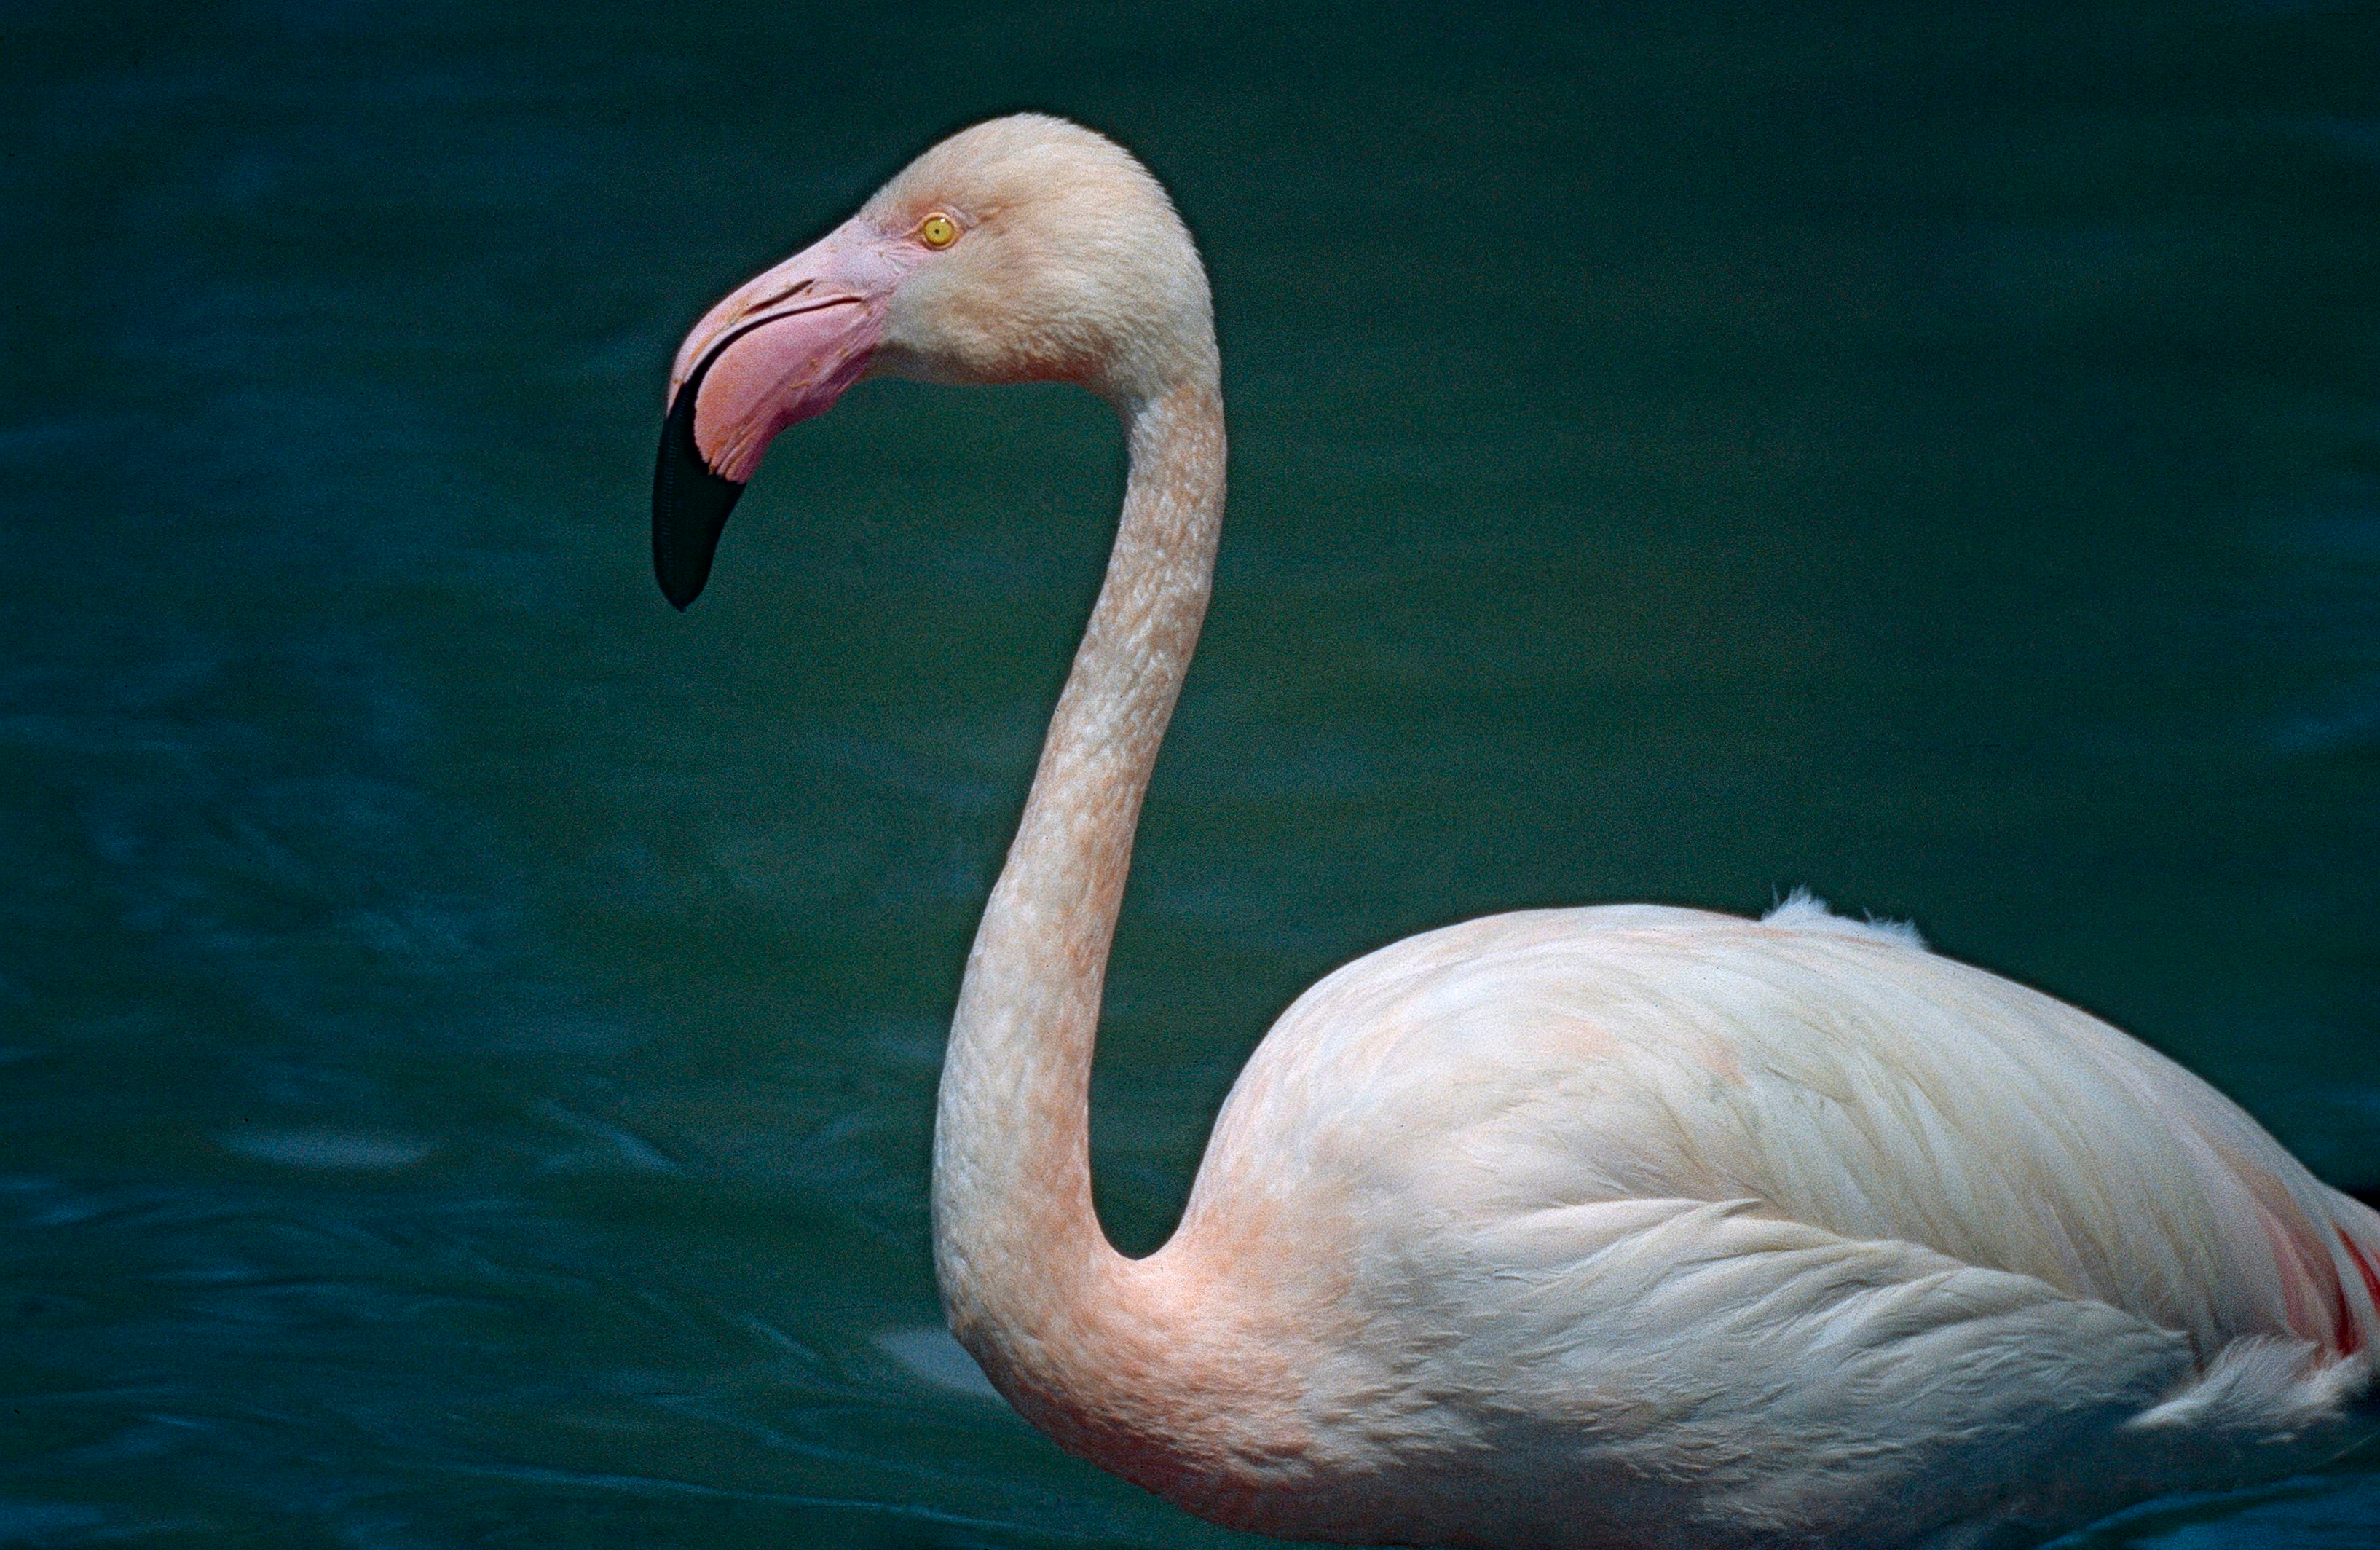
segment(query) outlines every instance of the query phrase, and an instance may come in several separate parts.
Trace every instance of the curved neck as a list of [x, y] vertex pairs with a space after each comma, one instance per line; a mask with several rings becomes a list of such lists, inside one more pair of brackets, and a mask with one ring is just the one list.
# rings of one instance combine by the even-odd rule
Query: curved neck
[[1087, 1122], [1088, 1083], [1103, 982], [1143, 797], [1207, 608], [1224, 501], [1225, 441], [1219, 387], [1210, 370], [1150, 399], [1124, 405], [1131, 466], [1118, 531], [1103, 585], [1048, 733], [1017, 835], [989, 900], [966, 965], [940, 1088], [934, 1140], [932, 1200], [937, 1272], [951, 1326], [1011, 1400], [1044, 1428], [1081, 1446], [1115, 1364], [1117, 1341], [1140, 1342], [1124, 1262], [1107, 1242], [1092, 1206]]

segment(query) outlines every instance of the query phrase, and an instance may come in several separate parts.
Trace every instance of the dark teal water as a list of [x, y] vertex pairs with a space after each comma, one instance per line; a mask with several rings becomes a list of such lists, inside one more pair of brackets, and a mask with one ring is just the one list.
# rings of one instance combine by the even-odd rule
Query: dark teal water
[[[779, 444], [693, 613], [673, 615], [649, 579], [644, 505], [666, 360], [711, 299], [820, 231], [942, 130], [1019, 105], [1073, 114], [1135, 145], [1175, 189], [1215, 273], [1235, 431], [1234, 494], [1212, 625], [1157, 782], [1119, 946], [1095, 1105], [1102, 1211], [1128, 1248], [1162, 1238], [1229, 1078], [1273, 1013], [1330, 966], [1417, 928], [1512, 905], [1650, 897], [1752, 911], [1797, 883], [2109, 1015], [2224, 1085], [2331, 1178], [2380, 1181], [2380, 10], [2372, 6], [1609, 6], [1566, 21], [1499, 9], [712, 5], [0, 5], [0, 1544], [1208, 1546], [1235, 1542], [1060, 1455], [974, 1391], [937, 1341], [924, 1209], [929, 1098], [955, 975], [1100, 562], [1121, 469], [1113, 430], [1083, 397], [869, 385]], [[2092, 1543], [2169, 1548], [2380, 1544], [2379, 1463], [2246, 1497], [2158, 1505]]]

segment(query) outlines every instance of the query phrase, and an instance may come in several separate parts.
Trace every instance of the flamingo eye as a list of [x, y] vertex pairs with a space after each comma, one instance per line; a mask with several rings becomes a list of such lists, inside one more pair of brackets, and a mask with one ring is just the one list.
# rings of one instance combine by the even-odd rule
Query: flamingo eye
[[919, 239], [928, 247], [937, 250], [946, 249], [955, 241], [959, 234], [957, 225], [945, 214], [936, 213], [925, 217], [918, 229]]

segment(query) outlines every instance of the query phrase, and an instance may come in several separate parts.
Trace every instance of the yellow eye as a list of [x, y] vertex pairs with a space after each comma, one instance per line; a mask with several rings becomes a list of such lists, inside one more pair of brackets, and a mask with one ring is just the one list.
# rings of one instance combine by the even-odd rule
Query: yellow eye
[[918, 229], [919, 238], [929, 248], [939, 250], [947, 248], [957, 238], [959, 232], [957, 226], [947, 214], [937, 213], [925, 217]]

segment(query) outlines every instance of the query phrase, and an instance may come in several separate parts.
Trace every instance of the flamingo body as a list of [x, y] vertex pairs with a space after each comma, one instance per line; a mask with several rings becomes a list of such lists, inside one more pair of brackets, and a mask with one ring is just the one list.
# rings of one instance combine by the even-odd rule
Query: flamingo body
[[1251, 1527], [1328, 1537], [1489, 1545], [1943, 1544], [2024, 1543], [2163, 1489], [2268, 1476], [2329, 1457], [2370, 1430], [2357, 1409], [2375, 1314], [2364, 1263], [2380, 1255], [2380, 1217], [2314, 1181], [2238, 1108], [2177, 1066], [2071, 1006], [1927, 951], [1905, 930], [1852, 923], [1798, 898], [1764, 921], [1641, 905], [1492, 916], [1400, 942], [1330, 974], [1289, 1008], [1252, 1057], [1222, 1111], [1178, 1236], [1154, 1260], [1338, 1266], [1337, 1275], [1248, 1276], [1245, 1295], [1316, 1382], [1300, 1396], [1307, 1436], [1295, 1466], [1316, 1487], [1249, 1492]]
[[738, 288], [698, 323], [678, 355], [655, 497], [655, 567], [674, 604], [700, 592], [724, 516], [773, 436], [877, 372], [963, 384], [1068, 379], [1107, 397], [1123, 422], [1131, 465], [1113, 554], [967, 962], [938, 1098], [932, 1184], [936, 1271], [952, 1327], [1004, 1397], [1061, 1444], [1211, 1519], [1295, 1537], [1552, 1550], [1956, 1549], [2028, 1545], [2155, 1493], [2265, 1480], [2338, 1454], [2376, 1430], [2371, 1351], [2380, 1338], [2380, 1216], [2320, 1185], [2244, 1113], [2178, 1067], [2071, 1006], [1925, 950], [1909, 930], [1843, 921], [1798, 896], [1762, 921], [1645, 905], [1499, 915], [1399, 942], [1330, 974], [1282, 1014], [1226, 1101], [1175, 1238], [1136, 1262], [1109, 1245], [1091, 1204], [1087, 1095], [1102, 984], [1141, 803], [1208, 603], [1225, 495], [1223, 402], [1204, 265], [1160, 186], [1112, 142], [1062, 121], [1024, 115], [973, 127], [925, 153], [820, 242]]

